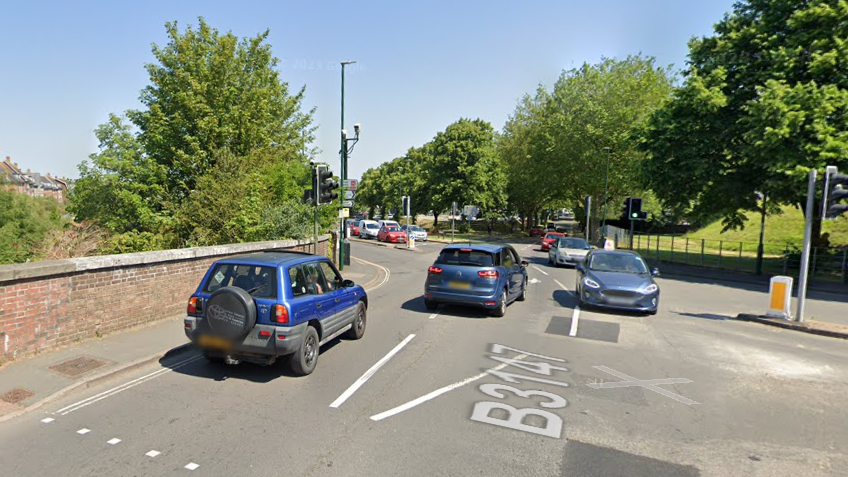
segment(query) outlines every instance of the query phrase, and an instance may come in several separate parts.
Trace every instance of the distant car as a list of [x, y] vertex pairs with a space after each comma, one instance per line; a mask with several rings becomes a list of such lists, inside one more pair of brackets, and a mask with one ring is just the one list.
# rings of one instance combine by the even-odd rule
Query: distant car
[[549, 251], [551, 247], [551, 244], [560, 239], [566, 236], [563, 232], [547, 232], [541, 242], [541, 251]]
[[561, 237], [550, 246], [548, 263], [556, 266], [563, 265], [576, 265], [583, 262], [587, 254], [592, 248], [588, 242], [584, 238], [568, 237]]
[[546, 230], [536, 226], [529, 228], [529, 236], [532, 237], [541, 236], [545, 234]]
[[443, 248], [433, 265], [429, 267], [424, 289], [424, 302], [427, 309], [432, 310], [442, 303], [480, 307], [490, 310], [496, 316], [501, 317], [505, 315], [507, 305], [513, 301], [525, 301], [528, 283], [527, 272], [528, 262], [522, 261], [514, 248], [506, 244], [452, 244]]
[[350, 230], [350, 235], [354, 236], [358, 236], [359, 234], [359, 229], [356, 222], [353, 220], [349, 220], [346, 222], [347, 226]]
[[377, 221], [367, 220], [362, 220], [358, 225], [359, 233], [359, 237], [363, 239], [368, 239], [372, 238], [375, 239], [378, 237], [379, 227]]
[[637, 252], [625, 251], [592, 250], [587, 255], [583, 262], [577, 265], [576, 293], [581, 307], [590, 306], [643, 312], [652, 315], [657, 313], [660, 295], [660, 290], [653, 278], [660, 275], [657, 269], [650, 270], [642, 257]]
[[401, 227], [402, 231], [409, 234], [417, 241], [428, 241], [428, 233], [424, 229], [419, 226], [415, 225], [411, 225], [409, 226], [405, 225]]
[[406, 236], [405, 232], [401, 231], [400, 228], [394, 225], [385, 225], [379, 228], [378, 235], [378, 241], [383, 241], [389, 243], [406, 243]]
[[243, 361], [269, 365], [281, 356], [291, 356], [290, 365], [296, 375], [309, 375], [317, 365], [320, 346], [344, 333], [351, 339], [361, 339], [365, 330], [368, 299], [364, 289], [350, 280], [344, 280], [330, 260], [323, 256], [294, 252], [266, 252], [225, 258], [212, 264], [189, 300], [184, 326], [186, 336], [201, 349], [208, 361], [233, 364]]

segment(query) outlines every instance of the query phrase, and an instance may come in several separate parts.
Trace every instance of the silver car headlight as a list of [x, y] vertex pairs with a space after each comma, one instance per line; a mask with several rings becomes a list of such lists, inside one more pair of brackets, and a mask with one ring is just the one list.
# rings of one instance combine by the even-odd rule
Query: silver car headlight
[[653, 293], [657, 291], [658, 291], [658, 286], [655, 284], [650, 284], [644, 289], [644, 293], [647, 294]]
[[591, 288], [598, 289], [600, 288], [600, 285], [595, 281], [589, 278], [584, 278], [583, 282], [585, 283], [583, 284]]

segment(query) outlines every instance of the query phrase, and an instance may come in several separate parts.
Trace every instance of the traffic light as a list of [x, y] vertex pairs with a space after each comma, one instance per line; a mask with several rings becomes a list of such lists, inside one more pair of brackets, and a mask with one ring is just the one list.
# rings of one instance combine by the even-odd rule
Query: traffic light
[[642, 202], [642, 198], [627, 198], [625, 204], [626, 216], [628, 220], [646, 220], [647, 216], [647, 213], [641, 210]]
[[317, 195], [317, 205], [333, 203], [331, 202], [338, 198], [338, 193], [332, 192], [339, 187], [339, 183], [333, 180], [333, 175], [326, 165], [318, 165], [315, 169]]
[[403, 196], [402, 199], [402, 205], [403, 215], [405, 216], [409, 216], [411, 215], [410, 210], [410, 197], [408, 196]]
[[848, 211], [848, 204], [839, 203], [844, 199], [848, 197], [848, 190], [843, 186], [848, 183], [848, 175], [844, 174], [840, 174], [835, 171], [831, 174], [828, 174], [826, 178], [824, 196], [824, 209], [823, 220], [833, 220], [840, 215]]

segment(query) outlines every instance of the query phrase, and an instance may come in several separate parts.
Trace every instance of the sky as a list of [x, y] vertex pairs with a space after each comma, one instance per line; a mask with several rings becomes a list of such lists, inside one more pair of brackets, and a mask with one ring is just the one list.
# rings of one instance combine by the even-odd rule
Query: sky
[[349, 163], [350, 178], [358, 178], [366, 170], [405, 154], [410, 147], [419, 147], [459, 118], [484, 119], [500, 131], [522, 96], [542, 85], [549, 89], [564, 70], [632, 54], [652, 55], [660, 66], [672, 65], [677, 72], [685, 67], [689, 38], [712, 35], [714, 24], [730, 11], [735, 0], [636, 0], [442, 1], [413, 2], [383, 1], [339, 2], [146, 0], [142, 2], [2, 0], [0, 9], [0, 157], [9, 156], [23, 168], [73, 179], [79, 176], [78, 165], [99, 149], [93, 130], [112, 114], [140, 108], [139, 93], [149, 82], [144, 65], [155, 61], [150, 47], [167, 44], [165, 22], [176, 21], [182, 31], [203, 17], [212, 28], [250, 38], [266, 30], [282, 77], [294, 92], [305, 86], [304, 110], [315, 108], [316, 146], [323, 152], [316, 158], [339, 170], [341, 60], [357, 61], [345, 69], [345, 126], [350, 132], [358, 121], [363, 130]]

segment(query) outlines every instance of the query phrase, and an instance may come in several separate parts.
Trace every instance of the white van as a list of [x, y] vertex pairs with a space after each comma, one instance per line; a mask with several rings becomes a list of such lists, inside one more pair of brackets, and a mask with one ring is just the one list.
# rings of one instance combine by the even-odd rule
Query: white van
[[394, 226], [398, 228], [400, 228], [400, 224], [397, 222], [393, 220], [380, 220], [378, 224], [378, 228], [382, 228], [384, 225], [387, 226]]
[[361, 220], [358, 225], [359, 231], [359, 237], [363, 239], [373, 238], [376, 239], [378, 235], [378, 232], [380, 227], [376, 221], [370, 220]]

